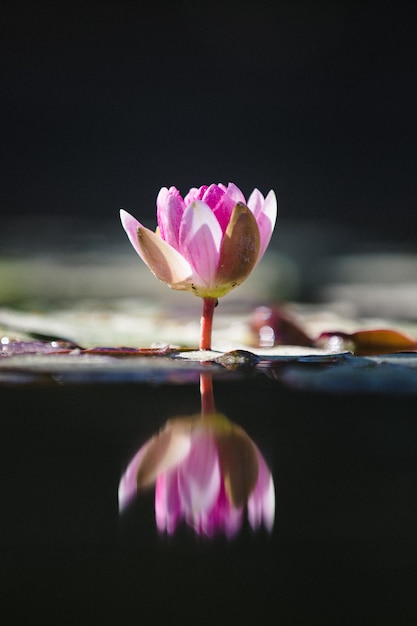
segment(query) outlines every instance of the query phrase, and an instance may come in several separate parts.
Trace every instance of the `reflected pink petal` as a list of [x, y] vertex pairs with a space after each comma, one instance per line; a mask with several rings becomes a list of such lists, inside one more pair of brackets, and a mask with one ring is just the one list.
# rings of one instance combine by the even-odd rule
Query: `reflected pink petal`
[[120, 510], [124, 509], [136, 493], [138, 484], [146, 486], [156, 479], [155, 496], [155, 514], [158, 531], [173, 534], [180, 522], [184, 521], [199, 534], [210, 537], [220, 533], [232, 538], [241, 528], [245, 506], [250, 525], [255, 530], [263, 524], [270, 532], [273, 528], [275, 513], [275, 492], [271, 474], [257, 447], [242, 429], [228, 420], [224, 415], [214, 414], [204, 418], [180, 418], [170, 421], [162, 431], [143, 446], [133, 458], [122, 478], [119, 487]]
[[184, 514], [187, 521], [193, 520], [195, 516], [207, 511], [214, 506], [219, 493], [221, 479], [216, 445], [213, 437], [209, 436], [205, 433], [201, 433], [196, 435], [193, 439], [190, 453], [178, 469], [178, 485]]
[[166, 532], [171, 536], [175, 531], [182, 518], [182, 508], [178, 488], [178, 475], [176, 470], [161, 474], [157, 479], [155, 493], [155, 516], [157, 527], [160, 532]]
[[258, 479], [254, 490], [248, 501], [248, 518], [251, 526], [255, 531], [263, 523], [268, 531], [272, 531], [275, 518], [275, 492], [272, 475], [258, 449]]
[[240, 529], [242, 525], [243, 511], [243, 507], [234, 507], [231, 503], [227, 496], [224, 483], [223, 481], [215, 505], [209, 511], [205, 512], [195, 520], [194, 527], [197, 533], [211, 537], [220, 532], [225, 534], [229, 538], [233, 537]]
[[142, 446], [130, 462], [120, 481], [119, 485], [118, 494], [119, 510], [122, 511], [126, 508], [137, 494], [137, 474], [141, 463], [151, 443], [151, 440]]

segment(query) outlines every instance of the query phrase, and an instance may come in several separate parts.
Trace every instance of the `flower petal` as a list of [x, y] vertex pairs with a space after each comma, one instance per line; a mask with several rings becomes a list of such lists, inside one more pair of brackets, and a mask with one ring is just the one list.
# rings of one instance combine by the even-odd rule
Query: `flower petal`
[[220, 246], [222, 237], [222, 232], [219, 224], [212, 210], [204, 203], [200, 201], [195, 201], [187, 207], [184, 212], [180, 229], [180, 249], [183, 256], [190, 264], [194, 272], [200, 279], [201, 284], [208, 287], [212, 284], [218, 266]]
[[228, 226], [223, 239], [220, 254], [220, 258], [215, 279], [215, 284], [225, 289], [224, 294], [243, 282], [250, 273], [256, 264], [259, 252], [260, 242], [260, 237], [258, 225], [250, 209], [244, 203], [237, 203], [234, 209]]
[[184, 513], [186, 519], [190, 520], [215, 506], [216, 500], [219, 494], [221, 479], [217, 456], [217, 449], [213, 437], [205, 433], [201, 433], [193, 438], [190, 452], [184, 461], [178, 468], [178, 486]]
[[258, 476], [258, 460], [256, 447], [246, 433], [240, 427], [234, 426], [230, 432], [217, 437], [217, 445], [219, 456], [220, 469], [225, 485], [226, 492], [230, 502], [235, 507], [244, 506], [247, 502], [250, 495], [256, 484]]
[[235, 204], [239, 202], [247, 203], [246, 202], [245, 198], [241, 190], [233, 183], [229, 182], [227, 188], [226, 193], [225, 195], [229, 198], [233, 200]]
[[251, 527], [255, 530], [263, 523], [268, 530], [272, 532], [275, 516], [275, 491], [272, 476], [259, 450], [256, 448], [258, 456], [258, 466], [259, 470], [257, 483], [253, 492], [248, 502], [248, 517]]
[[225, 193], [219, 186], [215, 184], [211, 184], [206, 190], [201, 200], [205, 203], [215, 212], [218, 207], [222, 201]]
[[181, 220], [185, 206], [184, 202], [178, 191], [174, 188], [176, 193], [167, 192], [164, 204], [163, 202], [157, 200], [157, 219], [161, 237], [170, 245], [179, 251], [179, 232]]
[[136, 494], [138, 489], [145, 488], [151, 485], [157, 479], [158, 475], [169, 470], [183, 460], [189, 451], [191, 443], [190, 430], [187, 423], [184, 428], [174, 428], [168, 427], [159, 434], [153, 437], [143, 445], [131, 460], [120, 481], [118, 494], [120, 510], [124, 510]]
[[197, 532], [211, 538], [216, 534], [223, 533], [229, 538], [233, 537], [241, 527], [243, 515], [243, 507], [236, 507], [232, 505], [226, 493], [224, 484], [221, 484], [220, 492], [216, 500], [215, 506], [199, 515], [194, 517], [192, 525]]
[[184, 198], [185, 206], [187, 206], [193, 202], [197, 200], [202, 200], [204, 194], [207, 189], [207, 185], [204, 185], [199, 188], [191, 188], [188, 193]]
[[251, 210], [256, 219], [263, 208], [264, 201], [264, 197], [259, 190], [255, 188], [251, 194], [248, 200], [247, 205]]
[[157, 214], [159, 214], [160, 210], [163, 210], [170, 190], [166, 187], [162, 187], [159, 192], [157, 196], [156, 202], [157, 208]]
[[[222, 201], [215, 210], [215, 213], [224, 234], [229, 223], [235, 206], [240, 202], [246, 204], [245, 198], [239, 188], [231, 182], [225, 190], [225, 192]], [[219, 184], [219, 188], [222, 189]]]
[[137, 232], [139, 228], [143, 228], [142, 224], [126, 211], [122, 209], [120, 211], [120, 218], [124, 229], [131, 243], [141, 258], [142, 256], [138, 243]]
[[136, 479], [138, 488], [143, 488], [152, 484], [156, 479], [158, 475], [167, 471], [182, 461], [189, 452], [191, 444], [191, 437], [190, 433], [173, 430], [168, 427], [149, 441], [145, 452], [137, 469]]
[[193, 273], [190, 264], [185, 260], [183, 256], [167, 243], [157, 234], [143, 227], [139, 227], [137, 231], [138, 249], [140, 256], [157, 278], [174, 289], [183, 290], [189, 289], [189, 285], [192, 281], [193, 277]]
[[260, 261], [270, 241], [274, 229], [277, 216], [277, 197], [272, 189], [266, 196], [261, 212], [256, 217], [259, 229], [261, 242], [257, 264]]
[[155, 495], [155, 516], [157, 527], [160, 532], [167, 532], [170, 536], [174, 533], [179, 522], [182, 516], [181, 502], [178, 490], [178, 475], [176, 470], [159, 475], [156, 482]]
[[142, 446], [130, 462], [120, 481], [118, 491], [119, 510], [123, 511], [128, 505], [137, 493], [137, 473], [140, 466], [149, 446], [150, 442], [148, 442]]

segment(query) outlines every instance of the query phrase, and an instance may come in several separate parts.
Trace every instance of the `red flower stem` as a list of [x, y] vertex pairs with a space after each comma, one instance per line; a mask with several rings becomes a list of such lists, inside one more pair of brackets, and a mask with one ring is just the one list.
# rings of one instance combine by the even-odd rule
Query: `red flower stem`
[[217, 298], [203, 298], [203, 311], [201, 319], [200, 350], [211, 350], [211, 345], [212, 328], [214, 309], [217, 303]]
[[212, 379], [211, 372], [204, 372], [200, 374], [200, 382], [201, 404], [201, 413], [203, 417], [208, 415], [212, 415], [216, 413], [214, 402]]

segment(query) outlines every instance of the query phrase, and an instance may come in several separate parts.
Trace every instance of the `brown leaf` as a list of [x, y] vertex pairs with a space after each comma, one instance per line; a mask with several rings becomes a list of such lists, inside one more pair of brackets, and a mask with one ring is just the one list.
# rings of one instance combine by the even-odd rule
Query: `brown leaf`
[[396, 330], [383, 329], [369, 330], [360, 331], [350, 334], [355, 346], [355, 354], [365, 355], [378, 354], [411, 350], [415, 350], [417, 346], [416, 340]]

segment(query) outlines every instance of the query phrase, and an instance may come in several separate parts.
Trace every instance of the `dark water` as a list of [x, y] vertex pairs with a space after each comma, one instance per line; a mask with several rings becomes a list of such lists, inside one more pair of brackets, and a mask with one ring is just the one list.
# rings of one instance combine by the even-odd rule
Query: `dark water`
[[273, 473], [276, 495], [276, 515], [273, 533], [253, 532], [247, 523], [233, 540], [201, 538], [184, 526], [172, 537], [160, 536], [155, 527], [153, 490], [144, 494], [120, 517], [118, 511], [117, 489], [122, 472], [136, 450], [172, 416], [196, 414], [200, 406], [198, 383], [164, 384], [145, 383], [2, 388], [0, 428], [1, 498], [1, 594], [6, 623], [143, 624], [183, 623], [206, 624], [411, 624], [417, 619], [416, 571], [417, 567], [417, 397], [395, 395], [308, 393], [290, 391], [263, 374], [213, 380], [217, 409], [242, 426], [260, 448]]

